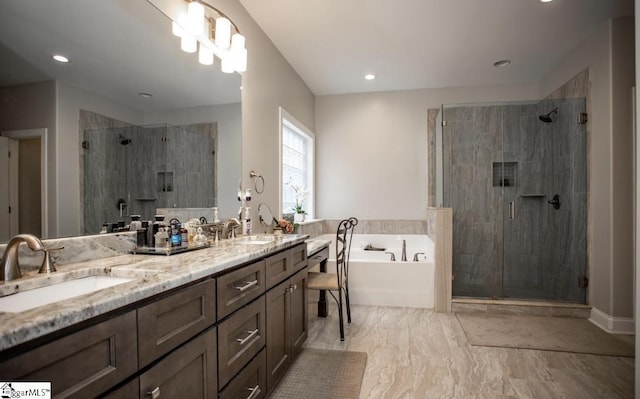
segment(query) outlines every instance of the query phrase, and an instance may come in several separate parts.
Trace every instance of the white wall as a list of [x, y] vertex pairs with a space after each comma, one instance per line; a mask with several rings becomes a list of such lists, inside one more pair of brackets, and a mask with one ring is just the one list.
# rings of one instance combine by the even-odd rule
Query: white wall
[[133, 124], [144, 124], [144, 112], [119, 104], [90, 92], [74, 87], [62, 82], [58, 82], [57, 103], [57, 139], [55, 149], [57, 156], [56, 170], [58, 187], [57, 196], [57, 230], [54, 237], [76, 236], [81, 233], [82, 210], [80, 190], [80, 159], [81, 139], [79, 133], [79, 113], [81, 109], [96, 113]]
[[56, 98], [57, 86], [55, 81], [48, 81], [3, 88], [0, 92], [0, 130], [15, 130], [47, 128], [47, 159], [46, 172], [48, 179], [48, 186], [46, 200], [49, 210], [47, 218], [47, 231], [43, 236], [48, 237], [57, 236], [57, 224], [56, 211], [58, 206], [56, 185], [57, 173], [57, 157], [56, 146], [57, 136], [56, 113]]
[[427, 162], [427, 108], [438, 108], [443, 104], [539, 99], [538, 85], [450, 88], [326, 96], [316, 97], [316, 214], [318, 218], [337, 219], [347, 216], [355, 216], [361, 219], [425, 220], [426, 216], [428, 167]]
[[589, 290], [590, 304], [600, 312], [602, 317], [598, 323], [610, 329], [616, 323], [619, 330], [632, 327], [633, 310], [632, 291], [633, 272], [631, 215], [632, 211], [632, 186], [631, 151], [632, 145], [630, 109], [630, 87], [633, 83], [633, 33], [633, 20], [629, 18], [620, 18], [601, 24], [582, 45], [577, 48], [540, 83], [543, 94], [550, 92], [585, 68], [589, 68], [591, 88], [591, 102], [589, 112], [590, 135], [589, 187], [589, 271], [590, 283]]

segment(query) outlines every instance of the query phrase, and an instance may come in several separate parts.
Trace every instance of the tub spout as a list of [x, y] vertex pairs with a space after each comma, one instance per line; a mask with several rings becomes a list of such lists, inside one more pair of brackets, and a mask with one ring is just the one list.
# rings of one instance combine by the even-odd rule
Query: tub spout
[[406, 240], [402, 240], [402, 248], [401, 261], [407, 261], [406, 252]]
[[395, 254], [392, 252], [385, 252], [386, 254], [390, 254], [390, 261], [394, 262], [396, 261]]

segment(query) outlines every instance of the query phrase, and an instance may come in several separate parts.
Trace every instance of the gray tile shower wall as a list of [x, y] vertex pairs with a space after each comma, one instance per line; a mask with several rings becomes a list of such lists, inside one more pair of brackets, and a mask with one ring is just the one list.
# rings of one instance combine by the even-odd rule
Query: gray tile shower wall
[[[164, 125], [153, 127], [139, 127], [86, 111], [81, 111], [81, 129], [83, 133], [82, 167], [83, 173], [82, 182], [84, 234], [98, 234], [103, 223], [123, 220], [128, 223], [130, 214], [140, 214], [144, 220], [151, 219], [159, 207], [211, 207], [216, 205], [216, 189], [217, 123], [203, 123], [180, 127]], [[127, 217], [121, 217], [117, 204], [119, 200], [125, 201], [127, 206], [122, 213]]]

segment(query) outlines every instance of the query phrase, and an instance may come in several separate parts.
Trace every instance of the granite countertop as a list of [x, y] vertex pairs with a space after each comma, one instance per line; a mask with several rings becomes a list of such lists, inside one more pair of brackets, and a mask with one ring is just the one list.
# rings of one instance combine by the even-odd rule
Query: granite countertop
[[[124, 255], [72, 264], [59, 267], [58, 271], [47, 276], [30, 274], [18, 280], [0, 283], [0, 296], [37, 287], [94, 275], [108, 275], [122, 277], [134, 277], [132, 281], [127, 282], [87, 294], [16, 313], [0, 312], [0, 351], [4, 350], [50, 333], [169, 290], [226, 270], [252, 260], [264, 257], [274, 252], [291, 247], [306, 240], [308, 235], [282, 235], [268, 244], [249, 244], [240, 240], [224, 240], [211, 247], [169, 256], [155, 255]], [[317, 250], [327, 245], [330, 241], [322, 240], [309, 240], [308, 248]]]

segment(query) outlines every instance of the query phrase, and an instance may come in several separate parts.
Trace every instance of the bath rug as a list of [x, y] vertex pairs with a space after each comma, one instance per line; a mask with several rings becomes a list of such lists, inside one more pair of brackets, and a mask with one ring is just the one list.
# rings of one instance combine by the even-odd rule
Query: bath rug
[[278, 384], [269, 399], [298, 399], [302, 398], [325, 399], [358, 399], [367, 360], [367, 354], [363, 352], [324, 350], [305, 348], [297, 357], [287, 373]]
[[618, 338], [614, 335], [608, 333], [593, 324], [586, 319], [578, 318], [511, 315], [499, 314], [457, 313], [456, 315], [471, 345], [568, 352], [600, 355], [634, 357], [634, 349], [633, 345]]

